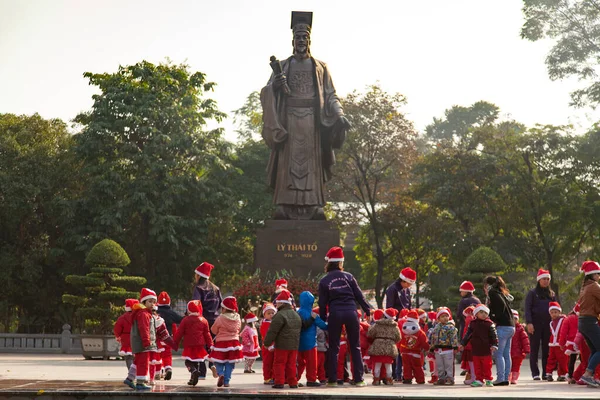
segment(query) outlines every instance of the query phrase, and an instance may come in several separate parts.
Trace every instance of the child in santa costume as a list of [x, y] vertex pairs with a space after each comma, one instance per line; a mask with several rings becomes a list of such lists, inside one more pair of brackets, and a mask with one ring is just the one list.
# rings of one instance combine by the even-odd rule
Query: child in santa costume
[[[575, 308], [565, 317], [559, 332], [559, 344], [561, 349], [568, 358], [568, 381], [570, 384], [577, 383], [573, 378], [575, 366], [579, 353], [579, 351], [575, 344], [575, 340], [578, 330], [578, 315]], [[575, 307], [578, 307], [577, 303]]]
[[450, 319], [451, 314], [449, 309], [445, 307], [439, 307], [437, 314], [437, 323], [430, 336], [430, 350], [434, 353], [435, 357], [438, 374], [438, 381], [434, 384], [439, 385], [454, 385], [454, 355], [457, 350], [459, 345], [458, 336], [458, 331], [454, 324]]
[[559, 334], [562, 324], [565, 319], [565, 315], [562, 312], [561, 305], [557, 302], [549, 302], [549, 311], [551, 318], [550, 326], [551, 334], [549, 345], [549, 351], [548, 360], [546, 366], [546, 379], [550, 382], [554, 380], [552, 374], [556, 368], [558, 371], [558, 376], [557, 381], [566, 381], [566, 376], [568, 369], [568, 359], [563, 350], [561, 350], [559, 342]]
[[[400, 346], [400, 342], [397, 342], [398, 355], [395, 361], [395, 365], [393, 366], [394, 370], [394, 377], [397, 382], [401, 382], [403, 374], [402, 357]], [[402, 332], [402, 326], [406, 321], [408, 313], [410, 310], [406, 308], [400, 310], [397, 320], [397, 324], [400, 332]], [[386, 372], [384, 371], [382, 375]]]
[[492, 349], [498, 349], [498, 338], [494, 323], [489, 317], [489, 308], [482, 304], [478, 304], [475, 308], [473, 313], [475, 318], [468, 326], [467, 331], [462, 340], [460, 349], [462, 350], [469, 342], [472, 343], [472, 350], [475, 375], [475, 379], [471, 384], [472, 387], [480, 387], [484, 385], [488, 387], [493, 387], [492, 366]]
[[214, 345], [209, 329], [209, 323], [202, 315], [202, 303], [198, 300], [193, 300], [187, 303], [187, 315], [183, 318], [175, 334], [174, 341], [178, 346], [183, 338], [183, 349], [182, 356], [185, 361], [185, 365], [191, 375], [188, 384], [194, 386], [197, 384], [201, 374], [200, 367], [200, 363], [204, 363], [208, 356], [207, 349]]
[[260, 325], [260, 333], [263, 344], [261, 349], [263, 374], [264, 384], [274, 385], [273, 374], [274, 347], [268, 349], [264, 344], [265, 339], [273, 317], [277, 311], [276, 307], [271, 303], [265, 303], [262, 308], [263, 319]]
[[218, 376], [217, 387], [229, 387], [231, 376], [236, 363], [243, 361], [242, 346], [239, 340], [239, 334], [241, 326], [241, 320], [238, 311], [237, 301], [235, 297], [231, 296], [224, 298], [221, 307], [221, 313], [212, 326], [211, 331], [215, 336], [214, 343], [209, 356], [209, 360], [215, 364], [216, 369]]
[[[469, 385], [472, 383], [475, 378], [474, 363], [473, 365], [472, 346], [469, 342], [464, 348], [461, 359], [461, 369], [468, 372], [466, 373], [464, 384]], [[460, 342], [465, 334], [470, 323], [474, 318], [473, 312], [476, 306], [471, 305], [464, 308], [463, 313], [464, 321], [464, 325], [463, 332], [460, 332]]]
[[[288, 291], [288, 283], [286, 279], [285, 278], [281, 278], [276, 280], [275, 284], [276, 288], [274, 293], [272, 294], [271, 301], [274, 304], [276, 304], [276, 300], [279, 295], [282, 291]], [[296, 308], [295, 302], [293, 296], [291, 297], [292, 307], [292, 308]]]
[[363, 360], [365, 373], [369, 373], [372, 367], [368, 353], [368, 349], [370, 345], [370, 342], [367, 334], [369, 329], [372, 325], [370, 323], [362, 319], [363, 313], [358, 309], [358, 313], [360, 321], [359, 325], [360, 327], [360, 343], [361, 353]]
[[517, 310], [512, 310], [513, 316], [515, 320], [515, 333], [512, 339], [511, 346], [511, 371], [509, 375], [509, 380], [510, 384], [517, 384], [520, 373], [520, 368], [524, 359], [530, 352], [530, 345], [529, 338], [522, 324], [519, 323], [519, 314]]
[[[176, 331], [176, 326], [182, 321], [183, 317], [170, 308], [171, 300], [169, 294], [163, 290], [158, 296], [157, 304], [158, 308], [158, 315], [165, 321], [165, 325], [170, 335], [173, 336]], [[158, 346], [162, 350], [160, 354], [161, 356], [162, 366], [165, 380], [170, 380], [172, 377], [172, 350], [166, 343], [159, 341]]]
[[368, 353], [373, 364], [373, 385], [380, 385], [381, 379], [381, 371], [383, 366], [386, 372], [386, 384], [393, 384], [392, 371], [392, 365], [398, 354], [396, 345], [400, 340], [400, 332], [394, 319], [397, 313], [395, 309], [390, 308], [384, 311], [376, 310], [373, 316], [375, 322], [369, 329], [367, 333], [368, 337], [373, 341], [369, 348]]
[[[149, 384], [154, 385], [156, 380], [160, 380], [160, 373], [162, 365], [162, 359], [161, 354], [164, 350], [160, 343], [161, 343], [157, 335], [156, 340], [157, 347], [156, 350], [150, 350], [149, 375], [150, 379]], [[155, 326], [157, 331], [162, 328], [166, 329], [166, 326], [164, 324], [164, 320], [160, 318], [157, 312], [158, 308], [155, 304], [152, 308], [152, 315], [156, 322]]]
[[[130, 336], [132, 325], [132, 308], [134, 304], [138, 303], [138, 299], [125, 299], [125, 313], [118, 318], [114, 326], [113, 332], [117, 341], [120, 345], [119, 355], [124, 358], [128, 371], [133, 363], [133, 355], [131, 347]], [[132, 386], [128, 384], [128, 386]]]
[[[426, 383], [434, 384], [438, 381], [437, 368], [435, 361], [435, 354], [431, 352], [426, 352], [426, 360], [428, 363], [431, 374], [431, 379]], [[428, 329], [426, 335], [428, 342], [430, 342], [430, 336], [433, 331], [433, 329], [437, 323], [437, 311], [431, 311], [427, 313], [428, 321], [429, 319], [428, 325]]]
[[258, 334], [255, 324], [259, 319], [251, 312], [245, 315], [244, 319], [245, 325], [240, 334], [240, 338], [242, 345], [242, 350], [245, 366], [244, 373], [256, 373], [252, 368], [255, 361], [259, 356], [259, 345]]
[[425, 379], [424, 372], [422, 367], [423, 363], [422, 353], [430, 349], [426, 334], [420, 329], [419, 324], [418, 315], [415, 310], [411, 310], [408, 314], [406, 320], [402, 326], [402, 338], [400, 342], [400, 350], [402, 355], [403, 377], [403, 384], [412, 384], [413, 376], [418, 384], [425, 384]]
[[136, 383], [133, 387], [133, 380], [130, 375], [124, 382], [127, 385], [140, 391], [150, 390], [151, 386], [147, 385], [150, 361], [150, 353], [157, 350], [156, 339], [156, 324], [157, 320], [152, 316], [152, 308], [156, 303], [157, 297], [155, 292], [147, 288], [141, 290], [139, 303], [133, 305], [132, 317], [131, 342], [132, 351], [134, 355], [135, 375]]
[[[328, 346], [327, 331], [322, 329], [317, 326], [316, 329], [317, 356], [317, 378], [321, 384], [327, 384], [326, 367], [325, 369], [327, 354]], [[319, 314], [319, 310], [318, 306], [313, 308], [313, 313]]]
[[321, 319], [319, 315], [313, 312], [313, 307], [315, 299], [314, 295], [308, 291], [304, 291], [299, 296], [299, 301], [300, 307], [297, 311], [303, 322], [303, 326], [300, 335], [298, 351], [298, 381], [306, 368], [306, 377], [307, 381], [306, 386], [311, 387], [316, 387], [321, 385], [317, 380], [317, 344], [316, 340], [317, 332], [317, 327], [323, 330], [327, 330], [327, 324]]
[[273, 388], [278, 389], [282, 389], [287, 380], [288, 385], [292, 388], [297, 388], [298, 386], [296, 365], [298, 356], [298, 349], [302, 324], [302, 319], [292, 306], [292, 295], [288, 290], [282, 290], [276, 298], [276, 302], [278, 310], [272, 320], [263, 343], [267, 348], [275, 344], [275, 350], [273, 366], [274, 380]]

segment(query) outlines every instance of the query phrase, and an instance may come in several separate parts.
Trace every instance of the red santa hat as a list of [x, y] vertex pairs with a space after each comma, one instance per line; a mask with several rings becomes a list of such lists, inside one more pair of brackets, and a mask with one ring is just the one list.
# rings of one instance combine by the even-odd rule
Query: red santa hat
[[384, 317], [388, 319], [395, 319], [398, 314], [398, 312], [396, 309], [392, 308], [387, 308], [384, 312]]
[[275, 312], [276, 314], [277, 310], [276, 307], [272, 304], [274, 303], [266, 302], [268, 303], [264, 303], [262, 309], [262, 313], [263, 315], [268, 311], [270, 310]]
[[373, 315], [373, 320], [375, 321], [382, 320], [380, 319], [384, 318], [384, 311], [380, 309], [378, 309], [374, 311], [372, 315]]
[[277, 279], [275, 283], [276, 287], [278, 288], [282, 287], [283, 288], [287, 288], [288, 284], [287, 280], [283, 278], [279, 278], [281, 279]]
[[157, 304], [160, 305], [169, 305], [171, 304], [171, 300], [167, 292], [165, 291], [164, 291], [159, 294]]
[[141, 292], [140, 293], [140, 298], [139, 302], [142, 303], [147, 300], [152, 299], [157, 300], [157, 298], [156, 294], [153, 290], [146, 288], [142, 288]]
[[400, 309], [399, 318], [401, 319], [405, 319], [407, 316], [410, 310], [405, 308], [401, 310]]
[[419, 317], [419, 319], [426, 319], [427, 317], [427, 313], [422, 309], [418, 309], [416, 310]]
[[519, 319], [519, 314], [517, 310], [511, 309], [512, 314], [514, 318]]
[[559, 310], [557, 311], [562, 312], [562, 310], [560, 304], [557, 302], [550, 302], [549, 305], [549, 311], [554, 310]]
[[252, 313], [250, 312], [245, 315], [244, 319], [246, 323], [250, 323], [258, 321], [258, 318]]
[[325, 257], [325, 260], [329, 262], [339, 262], [344, 261], [344, 257], [343, 250], [342, 248], [338, 246], [333, 246], [327, 253]]
[[126, 299], [125, 302], [125, 311], [132, 311], [133, 306], [140, 302], [136, 299]]
[[431, 311], [427, 313], [427, 317], [428, 315], [429, 320], [434, 321], [436, 319], [437, 315], [437, 313], [435, 311]]
[[597, 262], [593, 261], [585, 261], [582, 265], [580, 270], [585, 273], [586, 277], [588, 275], [600, 273], [600, 266]]
[[541, 267], [538, 271], [537, 276], [537, 281], [539, 281], [542, 279], [546, 278], [551, 279], [551, 276], [549, 271], [542, 268]]
[[198, 300], [192, 300], [187, 303], [187, 307], [188, 315], [199, 316], [202, 312], [202, 305], [200, 301]]
[[417, 276], [415, 271], [409, 267], [406, 267], [400, 271], [399, 278], [402, 280], [411, 284], [415, 284]]
[[313, 312], [317, 314], [319, 314], [320, 310], [319, 311], [319, 307], [315, 307], [312, 309], [312, 313]]
[[208, 279], [210, 278], [211, 271], [214, 269], [214, 265], [211, 264], [207, 262], [203, 262], [195, 269], [195, 273], [201, 277]]
[[443, 315], [445, 314], [448, 315], [449, 319], [451, 319], [451, 314], [450, 310], [446, 307], [439, 307], [436, 315], [436, 319], [438, 319]]
[[463, 281], [460, 286], [459, 289], [461, 291], [469, 292], [473, 293], [475, 290], [475, 288], [472, 282], [468, 281]]
[[574, 307], [573, 310], [577, 316], [578, 314], [579, 316], [580, 308], [580, 304], [577, 302]]
[[409, 322], [413, 322], [418, 324], [419, 320], [419, 318], [418, 314], [416, 310], [410, 310], [407, 315], [406, 317], [406, 321]]
[[465, 316], [473, 315], [473, 310], [474, 312], [475, 306], [473, 305], [471, 305], [467, 307], [463, 310], [463, 316], [467, 317]]
[[488, 307], [483, 304], [480, 304], [476, 305], [474, 310], [472, 314], [476, 316], [479, 312], [483, 311], [487, 313], [489, 315], [490, 310], [489, 309]]
[[236, 298], [232, 296], [227, 296], [229, 297], [224, 298], [222, 302], [221, 307], [231, 311], [238, 312], [238, 307]]
[[276, 300], [277, 305], [282, 304], [288, 304], [292, 305], [292, 297], [291, 293], [287, 290], [282, 290], [277, 297]]

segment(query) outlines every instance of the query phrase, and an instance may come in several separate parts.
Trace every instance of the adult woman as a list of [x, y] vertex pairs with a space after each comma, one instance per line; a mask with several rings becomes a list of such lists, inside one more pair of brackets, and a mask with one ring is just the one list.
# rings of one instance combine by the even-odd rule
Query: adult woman
[[532, 376], [534, 380], [540, 380], [540, 372], [538, 366], [538, 357], [540, 344], [542, 349], [542, 379], [546, 379], [545, 375], [546, 367], [549, 351], [549, 343], [551, 334], [550, 325], [549, 303], [557, 300], [555, 294], [550, 287], [551, 276], [549, 271], [539, 268], [537, 276], [537, 282], [536, 287], [528, 292], [525, 302], [525, 318], [531, 346], [530, 361], [530, 367]]
[[[222, 298], [219, 288], [209, 280], [211, 272], [215, 268], [211, 263], [204, 262], [195, 269], [195, 283], [192, 300], [200, 300], [203, 308], [203, 317], [209, 322], [209, 328], [211, 328], [219, 314], [219, 310], [223, 299]], [[201, 362], [199, 370], [200, 374], [199, 379], [204, 379], [206, 375], [206, 366], [204, 362]], [[215, 379], [218, 375], [215, 366], [209, 362], [209, 366]]]
[[587, 384], [594, 387], [599, 387], [600, 383], [593, 378], [593, 375], [597, 365], [600, 364], [600, 328], [598, 325], [598, 317], [600, 313], [600, 286], [598, 282], [600, 279], [600, 266], [597, 262], [591, 261], [587, 261], [582, 264], [581, 270], [585, 275], [578, 302], [580, 306], [578, 325], [578, 330], [583, 336], [590, 350], [590, 355], [585, 373], [580, 379]]
[[360, 348], [360, 329], [356, 301], [365, 312], [366, 316], [370, 316], [370, 308], [364, 297], [361, 290], [352, 274], [343, 271], [344, 254], [341, 247], [332, 247], [325, 258], [327, 262], [325, 269], [327, 275], [320, 280], [318, 289], [319, 295], [318, 303], [320, 315], [323, 320], [328, 322], [329, 343], [328, 366], [328, 386], [334, 386], [338, 384], [337, 369], [337, 361], [339, 352], [342, 327], [345, 326], [349, 350], [352, 358], [353, 366], [353, 378], [355, 386], [366, 386], [363, 377], [363, 363]]
[[510, 354], [512, 339], [515, 333], [514, 321], [510, 304], [513, 299], [509, 292], [503, 279], [499, 276], [487, 276], [484, 281], [484, 291], [487, 296], [487, 304], [490, 311], [489, 316], [496, 325], [498, 340], [498, 348], [496, 352], [496, 357], [497, 379], [493, 384], [499, 386], [509, 386], [508, 375], [511, 369], [511, 359]]

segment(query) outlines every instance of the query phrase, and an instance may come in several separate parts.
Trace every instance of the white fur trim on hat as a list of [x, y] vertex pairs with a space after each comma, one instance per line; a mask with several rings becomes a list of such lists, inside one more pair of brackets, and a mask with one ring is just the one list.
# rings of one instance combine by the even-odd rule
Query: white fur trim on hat
[[450, 314], [449, 310], [444, 308], [445, 309], [441, 309], [437, 312], [436, 319], [439, 318], [442, 314], [446, 314], [446, 315], [450, 316]]
[[252, 317], [254, 318], [247, 319], [246, 322], [247, 323], [255, 322], [259, 320], [258, 319], [257, 317]]
[[209, 276], [200, 272], [196, 270], [195, 273], [201, 277], [208, 279], [210, 278]]
[[537, 281], [538, 281], [545, 278], [551, 279], [551, 275], [549, 273], [545, 273], [543, 274], [537, 275]]
[[394, 319], [395, 317], [391, 315], [387, 314], [384, 310], [384, 317], [388, 319]]
[[268, 306], [266, 306], [263, 310], [263, 316], [266, 311], [271, 310], [275, 312], [277, 312], [277, 310], [274, 306], [270, 305]]
[[147, 295], [142, 298], [141, 298], [139, 302], [142, 303], [147, 300], [152, 299], [157, 300], [157, 296], [152, 294], [147, 294]]
[[287, 304], [292, 305], [292, 302], [289, 300], [276, 300], [277, 305], [278, 304], [283, 303]]
[[562, 308], [558, 306], [550, 306], [549, 309], [549, 311], [554, 310], [562, 311]]
[[488, 315], [490, 311], [488, 307], [484, 305], [478, 305], [474, 310], [473, 314], [476, 315], [481, 311], [485, 311]]
[[132, 311], [132, 308], [131, 307], [127, 307], [126, 305], [125, 310], [126, 311]]
[[401, 273], [400, 272], [399, 277], [400, 279], [411, 284], [413, 284], [417, 281], [415, 280], [413, 280], [408, 278], [404, 275]]
[[416, 324], [420, 323], [419, 322], [419, 319], [409, 318], [408, 317], [404, 320], [407, 322], [412, 322]]

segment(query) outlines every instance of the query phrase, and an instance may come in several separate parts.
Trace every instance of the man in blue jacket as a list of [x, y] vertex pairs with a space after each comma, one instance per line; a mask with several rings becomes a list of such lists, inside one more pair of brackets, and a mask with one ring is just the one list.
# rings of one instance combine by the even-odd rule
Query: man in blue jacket
[[[316, 328], [318, 327], [323, 330], [327, 330], [327, 324], [317, 315], [312, 311], [315, 298], [313, 294], [307, 291], [300, 293], [299, 300], [300, 308], [297, 310], [303, 322], [303, 328], [301, 332], [298, 353], [298, 381], [306, 367], [307, 386], [321, 386], [317, 380], [317, 355]], [[314, 319], [314, 322], [307, 327], [307, 323]]]

